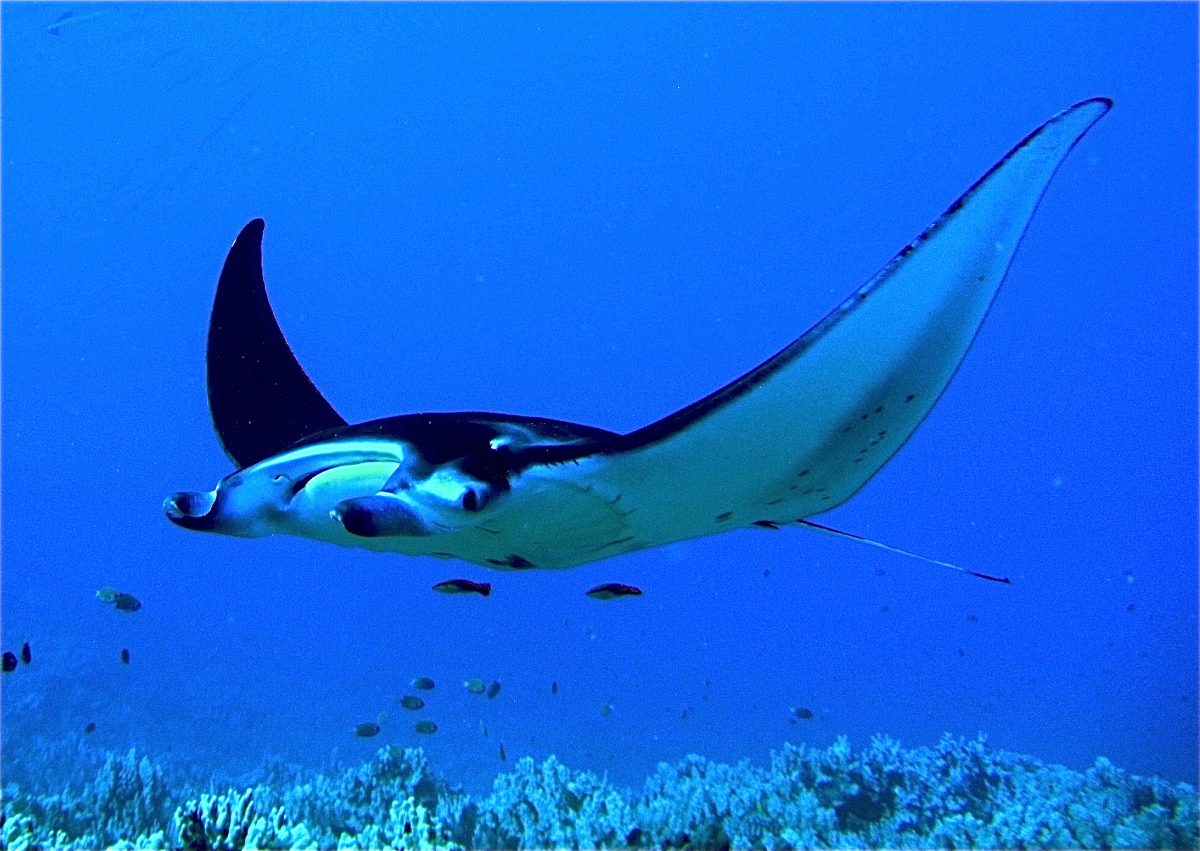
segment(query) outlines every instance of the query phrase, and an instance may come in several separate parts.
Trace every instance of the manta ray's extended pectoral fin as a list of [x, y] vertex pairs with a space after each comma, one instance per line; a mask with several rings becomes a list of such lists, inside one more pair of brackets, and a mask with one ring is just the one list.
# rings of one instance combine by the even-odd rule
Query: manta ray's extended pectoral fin
[[238, 467], [246, 467], [278, 453], [306, 436], [348, 424], [319, 392], [298, 362], [279, 327], [266, 293], [262, 267], [262, 242], [265, 225], [262, 219], [254, 219], [242, 229], [230, 250], [221, 273], [212, 311], [207, 344], [207, 394], [214, 428], [225, 452]]
[[1026, 137], [866, 283], [800, 337], [749, 372], [694, 403], [619, 439], [596, 459], [588, 479], [624, 496], [638, 511], [632, 522], [642, 540], [663, 543], [740, 526], [786, 523], [825, 512], [847, 501], [896, 453], [937, 402], [967, 352], [1005, 276], [1020, 241], [1054, 173], [1078, 141], [1112, 106], [1106, 98], [1093, 98], [1062, 111]]

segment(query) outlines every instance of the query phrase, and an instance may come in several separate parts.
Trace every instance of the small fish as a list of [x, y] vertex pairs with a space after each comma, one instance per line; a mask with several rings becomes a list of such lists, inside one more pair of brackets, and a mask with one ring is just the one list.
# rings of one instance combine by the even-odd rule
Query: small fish
[[557, 681], [552, 681], [550, 689], [551, 695], [557, 695], [559, 688]]
[[413, 728], [415, 732], [426, 735], [431, 735], [437, 732], [438, 728], [436, 724], [433, 721], [423, 720], [414, 723]]
[[130, 664], [130, 652], [127, 648], [123, 648], [120, 652], [120, 661], [126, 665]]
[[27, 665], [31, 663], [32, 659], [31, 648], [29, 642], [27, 641], [23, 643], [20, 654], [21, 661]]
[[10, 651], [4, 651], [2, 657], [2, 669], [4, 673], [10, 673], [16, 669], [18, 662], [17, 656]]
[[91, 734], [95, 732], [96, 728], [96, 724], [93, 722], [89, 722], [84, 729], [85, 734]]
[[114, 608], [120, 611], [125, 611], [134, 612], [140, 610], [142, 607], [140, 600], [131, 594], [118, 592], [113, 601]]
[[389, 715], [385, 712], [380, 712], [377, 716], [376, 720], [379, 725], [383, 725], [387, 724], [389, 720]]
[[434, 680], [428, 677], [421, 676], [414, 678], [411, 682], [411, 686], [416, 689], [421, 690], [432, 690], [435, 688], [435, 684]]
[[501, 692], [501, 683], [498, 681], [492, 681], [487, 688], [486, 693], [486, 697], [489, 699], [493, 699]]
[[765, 567], [762, 573], [763, 578], [769, 578], [770, 576], [770, 569]]
[[489, 737], [489, 731], [486, 725], [481, 720], [480, 727], [481, 733], [483, 737]]
[[131, 594], [116, 591], [111, 588], [106, 587], [99, 589], [96, 593], [96, 597], [102, 601], [113, 605], [117, 610], [133, 612], [142, 608], [142, 603], [136, 597]]
[[499, 757], [502, 762], [506, 762], [507, 760], [506, 752], [503, 743], [501, 742], [498, 749]]
[[465, 579], [452, 579], [434, 584], [433, 590], [449, 594], [459, 594], [476, 593], [486, 597], [491, 594], [491, 583], [477, 582]]
[[969, 622], [974, 623], [979, 623], [979, 618], [974, 614], [967, 614], [965, 619]]
[[463, 684], [467, 691], [473, 694], [484, 694], [487, 690], [488, 686], [483, 680], [476, 678], [464, 681]]
[[795, 717], [802, 720], [808, 720], [813, 718], [814, 714], [812, 710], [801, 705], [800, 707], [795, 707], [792, 711]]
[[643, 592], [638, 588], [634, 586], [618, 583], [606, 583], [593, 588], [585, 593], [587, 596], [602, 600], [610, 600], [627, 596], [641, 596]]
[[613, 712], [613, 708], [611, 704], [606, 702], [601, 705], [599, 711], [601, 716], [606, 717], [610, 716]]
[[360, 738], [370, 738], [375, 736], [380, 733], [382, 728], [378, 723], [372, 722], [366, 722], [356, 725], [353, 729], [354, 734]]
[[419, 697], [410, 695], [404, 695], [399, 701], [400, 706], [408, 710], [419, 710], [425, 707], [425, 701]]

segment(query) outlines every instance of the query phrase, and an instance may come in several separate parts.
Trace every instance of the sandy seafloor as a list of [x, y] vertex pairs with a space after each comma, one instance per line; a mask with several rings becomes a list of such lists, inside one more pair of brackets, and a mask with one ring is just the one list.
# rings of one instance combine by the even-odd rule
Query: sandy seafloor
[[[881, 733], [910, 748], [935, 746], [944, 732], [1082, 772], [1101, 756], [1131, 774], [1197, 782], [1196, 15], [1195, 4], [355, 5], [17, 4], [2, 7], [2, 647], [15, 652], [28, 640], [34, 661], [3, 677], [2, 776], [28, 792], [81, 782], [130, 751], [198, 787], [250, 777], [266, 763], [332, 773], [370, 761], [381, 746], [423, 747], [436, 775], [479, 796], [527, 755], [638, 788], [657, 766], [694, 753], [719, 763], [764, 762], [787, 742], [824, 750], [844, 735], [856, 750]], [[861, 493], [821, 522], [1014, 581], [1004, 587], [803, 530], [732, 532], [558, 572], [505, 572], [278, 538], [247, 540], [187, 533], [162, 517], [167, 493], [209, 488], [231, 469], [212, 431], [204, 396], [204, 342], [215, 279], [231, 239], [251, 217], [266, 218], [266, 276], [281, 325], [315, 383], [350, 421], [412, 411], [499, 410], [630, 430], [704, 395], [784, 346], [873, 273], [1024, 135], [1062, 107], [1101, 94], [1117, 102], [1054, 178], [981, 334], [948, 391], [916, 435]], [[397, 702], [415, 675], [437, 680], [423, 713], [439, 730], [421, 737]], [[490, 598], [438, 596], [429, 587], [455, 575], [494, 583]], [[600, 603], [582, 592], [608, 580], [638, 585], [644, 597]], [[142, 610], [120, 613], [94, 598], [104, 585], [138, 595]], [[461, 688], [473, 676], [504, 685], [493, 701]], [[351, 729], [384, 713], [379, 736], [358, 740]]]

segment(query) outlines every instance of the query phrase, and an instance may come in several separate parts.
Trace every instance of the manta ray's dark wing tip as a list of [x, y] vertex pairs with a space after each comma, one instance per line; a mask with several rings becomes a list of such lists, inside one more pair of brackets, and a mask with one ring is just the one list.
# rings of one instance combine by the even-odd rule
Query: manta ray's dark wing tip
[[240, 467], [249, 466], [314, 433], [346, 424], [308, 378], [281, 332], [267, 296], [262, 267], [262, 240], [266, 222], [258, 217], [245, 225], [232, 245], [220, 275], [210, 323], [207, 347], [207, 384], [209, 405], [216, 433], [227, 455]]

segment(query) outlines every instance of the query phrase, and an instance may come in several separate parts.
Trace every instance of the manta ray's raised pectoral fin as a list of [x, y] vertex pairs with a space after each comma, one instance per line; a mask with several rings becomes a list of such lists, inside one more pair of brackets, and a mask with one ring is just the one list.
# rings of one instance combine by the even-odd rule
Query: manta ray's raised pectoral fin
[[267, 296], [262, 267], [263, 219], [254, 219], [241, 230], [228, 254], [220, 276], [210, 321], [207, 348], [207, 388], [210, 410], [217, 436], [228, 457], [239, 467], [247, 467], [280, 452], [301, 439], [318, 432], [345, 426], [347, 422], [331, 407], [301, 367], [281, 332]]
[[[1097, 98], [1080, 103], [1056, 115], [1024, 139], [879, 272], [797, 340], [742, 377], [677, 412], [629, 434], [592, 456], [578, 474], [611, 492], [624, 493], [625, 504], [636, 508], [631, 531], [644, 547], [766, 521], [783, 524], [826, 511], [849, 499], [890, 459], [923, 420], [949, 383], [984, 319], [1038, 203], [1059, 165], [1086, 131], [1110, 109], [1111, 101]], [[571, 478], [577, 471], [557, 467], [556, 474]]]

